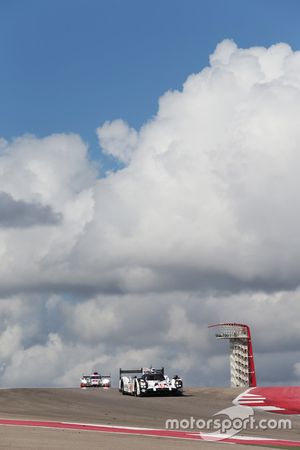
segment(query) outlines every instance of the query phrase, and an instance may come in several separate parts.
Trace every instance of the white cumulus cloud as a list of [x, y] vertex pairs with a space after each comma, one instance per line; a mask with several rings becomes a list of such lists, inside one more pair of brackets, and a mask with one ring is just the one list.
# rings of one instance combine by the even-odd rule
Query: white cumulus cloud
[[124, 121], [119, 119], [112, 122], [105, 122], [102, 126], [97, 129], [97, 133], [99, 140], [99, 142], [104, 152], [125, 163], [129, 163], [132, 157], [132, 155], [137, 145], [138, 139], [138, 134], [135, 129], [129, 127]]

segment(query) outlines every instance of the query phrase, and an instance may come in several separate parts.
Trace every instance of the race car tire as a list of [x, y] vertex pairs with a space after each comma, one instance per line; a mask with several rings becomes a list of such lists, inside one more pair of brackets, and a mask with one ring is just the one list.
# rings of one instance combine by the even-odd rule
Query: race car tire
[[181, 391], [175, 390], [173, 394], [175, 396], [182, 396], [183, 392]]
[[137, 397], [141, 394], [138, 394], [138, 386], [136, 381], [135, 383], [133, 395], [136, 397]]
[[120, 391], [122, 394], [123, 395], [127, 394], [126, 393], [124, 389], [124, 385], [122, 381], [121, 384]]

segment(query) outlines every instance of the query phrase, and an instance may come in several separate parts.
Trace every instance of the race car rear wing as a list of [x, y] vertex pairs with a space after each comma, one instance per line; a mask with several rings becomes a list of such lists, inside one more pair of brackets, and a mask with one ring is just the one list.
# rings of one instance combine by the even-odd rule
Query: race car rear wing
[[[97, 374], [99, 377], [100, 378], [111, 378], [111, 374], [107, 375], [103, 375]], [[82, 378], [91, 378], [93, 375], [94, 374], [84, 375], [83, 373]]]
[[164, 367], [160, 368], [162, 369], [148, 369], [144, 368], [136, 369], [119, 369], [119, 376], [121, 379], [122, 375], [123, 374], [142, 374], [150, 372], [157, 373], [162, 373], [160, 374], [164, 375]]
[[119, 376], [121, 379], [123, 373], [124, 374], [141, 374], [143, 373], [143, 369], [142, 368], [138, 369], [121, 369], [120, 367], [119, 372]]

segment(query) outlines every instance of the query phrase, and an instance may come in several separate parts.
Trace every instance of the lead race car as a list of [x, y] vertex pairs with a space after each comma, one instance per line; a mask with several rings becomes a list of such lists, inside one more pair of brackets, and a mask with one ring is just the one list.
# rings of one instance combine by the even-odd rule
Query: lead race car
[[119, 381], [119, 390], [123, 395], [128, 394], [136, 396], [140, 396], [152, 394], [164, 394], [181, 395], [183, 391], [183, 383], [181, 378], [177, 375], [170, 379], [164, 372], [164, 368], [158, 369], [151, 368], [131, 369], [125, 370], [120, 368]]
[[111, 376], [109, 375], [101, 375], [97, 372], [94, 372], [90, 375], [83, 375], [80, 380], [80, 387], [83, 388], [93, 387], [97, 388], [100, 387], [104, 387], [109, 388], [111, 385]]

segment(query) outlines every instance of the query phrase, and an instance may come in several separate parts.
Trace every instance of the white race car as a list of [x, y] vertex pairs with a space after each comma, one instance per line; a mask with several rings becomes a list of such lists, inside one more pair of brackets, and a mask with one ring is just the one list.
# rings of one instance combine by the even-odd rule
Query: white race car
[[90, 375], [83, 375], [80, 380], [80, 386], [81, 388], [94, 387], [110, 387], [111, 383], [111, 379], [110, 375], [101, 375], [97, 372], [94, 372]]
[[180, 395], [183, 391], [183, 383], [181, 378], [177, 375], [171, 378], [164, 374], [164, 368], [159, 369], [149, 368], [142, 368], [140, 369], [132, 369], [126, 370], [120, 369], [119, 384], [119, 390], [123, 395], [128, 394], [139, 396], [154, 394], [167, 394]]

